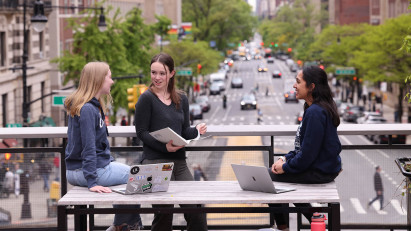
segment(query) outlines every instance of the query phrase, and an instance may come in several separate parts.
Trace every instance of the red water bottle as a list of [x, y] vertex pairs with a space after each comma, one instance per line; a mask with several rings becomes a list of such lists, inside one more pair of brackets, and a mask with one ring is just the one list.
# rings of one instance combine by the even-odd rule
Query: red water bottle
[[325, 215], [318, 213], [314, 213], [312, 217], [311, 226], [311, 231], [325, 231], [326, 229], [326, 225], [324, 221], [326, 220], [326, 219]]

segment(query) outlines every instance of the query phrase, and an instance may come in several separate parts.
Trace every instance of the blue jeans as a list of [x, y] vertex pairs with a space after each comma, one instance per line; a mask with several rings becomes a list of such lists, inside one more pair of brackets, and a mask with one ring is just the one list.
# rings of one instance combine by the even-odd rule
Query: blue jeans
[[41, 174], [42, 177], [44, 182], [43, 190], [47, 190], [48, 192], [49, 188], [49, 184], [48, 182], [49, 178], [49, 174], [45, 173], [47, 174]]
[[[97, 168], [97, 184], [102, 186], [107, 187], [115, 185], [126, 184], [128, 180], [130, 166], [121, 163], [115, 162], [111, 162], [110, 164], [102, 168]], [[78, 186], [87, 187], [87, 181], [84, 176], [82, 169], [78, 169], [74, 170], [67, 170], [66, 173], [67, 181], [74, 186]], [[129, 226], [133, 226], [137, 224], [141, 226], [141, 218], [139, 214], [116, 214], [114, 220], [113, 224], [117, 226], [125, 223], [129, 225]], [[140, 205], [113, 205], [114, 208], [140, 208]]]

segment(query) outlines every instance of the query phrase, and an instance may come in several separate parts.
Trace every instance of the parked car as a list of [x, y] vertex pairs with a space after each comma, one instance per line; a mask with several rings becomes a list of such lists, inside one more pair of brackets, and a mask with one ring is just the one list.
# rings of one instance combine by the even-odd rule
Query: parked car
[[296, 118], [296, 122], [295, 120], [296, 124], [300, 124], [303, 118], [304, 112], [305, 111], [301, 111], [297, 114]]
[[195, 103], [200, 105], [203, 112], [208, 112], [210, 110], [211, 106], [209, 102], [209, 100], [207, 96], [203, 95], [202, 96], [198, 96], [195, 101], [195, 102], [197, 102]]
[[295, 63], [291, 65], [289, 69], [290, 69], [291, 72], [296, 72], [300, 69], [298, 65]]
[[189, 107], [190, 114], [190, 118], [193, 118], [193, 120], [202, 119], [203, 119], [203, 115], [201, 107], [199, 104], [190, 104]]
[[352, 105], [351, 104], [347, 102], [341, 102], [338, 108], [338, 112], [340, 116], [344, 116], [343, 115], [347, 109], [348, 108]]
[[267, 58], [267, 63], [274, 63], [274, 58], [270, 56], [270, 57]]
[[282, 75], [280, 71], [278, 70], [274, 70], [272, 74], [272, 77], [275, 78], [281, 78], [281, 74]]
[[352, 122], [356, 122], [357, 120], [357, 118], [362, 117], [364, 112], [364, 107], [362, 106], [347, 106], [347, 108], [344, 113], [343, 116], [343, 120], [345, 121]]
[[362, 124], [378, 124], [385, 123], [388, 121], [384, 118], [383, 118], [379, 112], [364, 112], [364, 116], [357, 118], [357, 123]]
[[294, 60], [293, 60], [289, 58], [285, 60], [286, 65], [289, 67], [294, 64]]
[[214, 83], [212, 83], [209, 89], [209, 94], [212, 95], [219, 95], [220, 93], [220, 86], [218, 84]]
[[242, 88], [243, 86], [243, 80], [241, 78], [237, 77], [233, 77], [231, 81], [231, 88]]
[[259, 73], [260, 72], [267, 72], [268, 70], [268, 68], [262, 65], [259, 65], [257, 69]]
[[[392, 135], [392, 144], [406, 144], [406, 135]], [[374, 138], [373, 140], [375, 144], [388, 144], [389, 138], [389, 136], [387, 135], [379, 135], [375, 137]]]
[[254, 94], [245, 94], [241, 99], [240, 103], [241, 107], [241, 110], [248, 109], [256, 109], [257, 107], [257, 102], [256, 98]]
[[293, 90], [289, 90], [291, 91], [286, 91], [288, 92], [284, 93], [285, 104], [286, 103], [290, 101], [295, 101], [297, 103], [299, 102], [297, 98], [296, 97], [296, 92]]

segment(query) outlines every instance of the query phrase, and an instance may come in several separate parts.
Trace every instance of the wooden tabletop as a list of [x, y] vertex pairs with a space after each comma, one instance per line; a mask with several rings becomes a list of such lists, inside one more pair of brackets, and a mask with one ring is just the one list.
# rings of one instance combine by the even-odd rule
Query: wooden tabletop
[[[168, 192], [160, 192], [143, 194], [125, 195], [119, 194], [114, 192], [110, 193], [98, 193], [90, 192], [86, 187], [75, 187], [59, 200], [58, 205], [103, 205], [112, 206], [112, 204], [139, 204], [143, 205], [160, 204], [234, 204], [239, 203], [243, 204], [268, 203], [325, 203], [338, 202], [340, 200], [335, 182], [324, 184], [309, 185], [305, 184], [279, 183], [275, 183], [276, 186], [294, 187], [298, 190], [284, 193], [275, 194], [247, 191], [243, 191], [240, 187], [237, 181], [171, 181]], [[119, 188], [125, 186], [115, 186]]]

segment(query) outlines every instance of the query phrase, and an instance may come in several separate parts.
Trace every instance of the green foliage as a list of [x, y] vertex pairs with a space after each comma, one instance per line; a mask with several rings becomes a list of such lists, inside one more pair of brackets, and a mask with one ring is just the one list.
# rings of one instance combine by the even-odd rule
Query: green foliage
[[[85, 64], [91, 61], [103, 61], [109, 63], [113, 78], [130, 74], [135, 75], [141, 73], [149, 73], [149, 66], [150, 56], [148, 51], [154, 40], [153, 26], [155, 29], [159, 25], [145, 25], [139, 9], [135, 8], [128, 12], [124, 20], [118, 17], [119, 13], [118, 9], [112, 20], [106, 17], [107, 30], [101, 33], [97, 26], [98, 17], [93, 10], [88, 11], [88, 16], [80, 19], [69, 19], [69, 28], [74, 31], [73, 39], [74, 39], [72, 50], [66, 50], [62, 56], [52, 61], [58, 63], [59, 70], [65, 74], [64, 85], [69, 81], [78, 82], [81, 71]], [[134, 79], [117, 80], [111, 89], [111, 93], [114, 102], [113, 107], [114, 115], [119, 107], [127, 108], [127, 97], [126, 90], [138, 81]]]
[[[403, 43], [403, 47], [402, 45], [401, 50], [405, 50], [406, 52], [411, 53], [411, 35], [409, 34], [404, 38]], [[411, 75], [409, 75], [405, 78], [405, 82], [407, 85], [410, 80], [411, 82]], [[408, 103], [411, 103], [411, 101], [410, 92], [408, 92], [405, 97], [406, 98], [408, 99]], [[408, 8], [409, 9], [411, 9], [411, 0]]]
[[315, 27], [318, 25], [324, 26], [328, 17], [324, 8], [317, 12], [309, 0], [296, 0], [293, 4], [293, 6], [286, 5], [280, 8], [276, 16], [273, 20], [264, 20], [259, 27], [258, 31], [263, 37], [264, 43], [268, 44], [272, 42], [277, 43], [280, 45], [278, 49], [284, 51], [289, 47], [292, 47], [295, 54], [298, 59], [308, 59], [310, 55], [307, 48], [314, 42], [314, 37]]
[[315, 41], [309, 46], [307, 58], [303, 60], [321, 60], [324, 65], [328, 67], [327, 70], [333, 72], [334, 70], [332, 65], [337, 66], [341, 66], [343, 67], [348, 66], [350, 61], [353, 57], [353, 52], [359, 50], [364, 42], [364, 38], [360, 36], [372, 27], [367, 24], [355, 24], [353, 25], [347, 25], [341, 26], [335, 25], [331, 25], [324, 29], [319, 35], [315, 37]]
[[382, 25], [372, 27], [359, 37], [364, 40], [364, 44], [362, 45], [360, 50], [354, 52], [354, 57], [350, 60], [350, 64], [355, 65], [363, 74], [365, 79], [372, 80], [373, 82], [382, 81], [399, 83], [400, 85], [404, 86], [404, 81], [406, 74], [411, 72], [411, 55], [406, 53], [400, 49], [402, 45], [402, 39], [408, 34], [409, 23], [411, 19], [411, 15], [407, 14], [388, 20]]
[[251, 6], [242, 0], [183, 0], [183, 21], [193, 22], [193, 34], [194, 40], [211, 41], [215, 41], [219, 50], [225, 50], [230, 42], [236, 42], [249, 39], [253, 33], [253, 29], [257, 21], [251, 14]]

